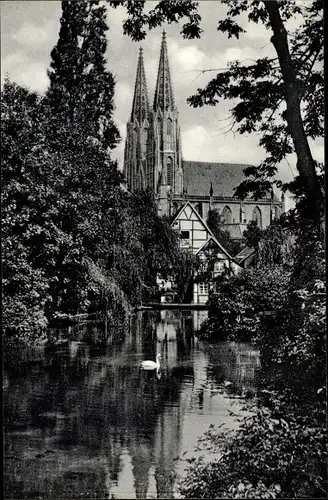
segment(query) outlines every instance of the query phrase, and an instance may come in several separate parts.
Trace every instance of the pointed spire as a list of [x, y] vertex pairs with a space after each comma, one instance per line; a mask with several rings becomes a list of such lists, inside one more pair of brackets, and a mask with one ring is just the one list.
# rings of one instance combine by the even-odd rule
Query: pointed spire
[[174, 109], [174, 100], [168, 57], [166, 38], [166, 34], [164, 30], [163, 31], [161, 49], [160, 56], [157, 79], [153, 108], [155, 112], [159, 108], [163, 111], [169, 109]]
[[136, 78], [134, 94], [132, 110], [131, 115], [131, 121], [138, 120], [139, 124], [148, 117], [149, 109], [149, 103], [147, 91], [147, 87], [144, 67], [143, 54], [143, 50], [141, 47], [139, 50], [139, 57], [138, 61]]

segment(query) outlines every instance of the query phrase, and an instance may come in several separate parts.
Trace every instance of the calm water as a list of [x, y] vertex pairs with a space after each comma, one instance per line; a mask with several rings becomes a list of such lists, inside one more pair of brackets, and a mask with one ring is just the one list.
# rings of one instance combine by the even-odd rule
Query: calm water
[[[4, 390], [5, 460], [4, 464], [5, 498], [71, 498], [172, 498], [177, 495], [175, 474], [182, 475], [186, 465], [185, 458], [192, 456], [198, 438], [211, 424], [218, 425], [225, 423], [231, 430], [238, 425], [228, 410], [238, 411], [241, 401], [236, 396], [254, 392], [256, 370], [259, 363], [258, 353], [249, 344], [222, 343], [217, 346], [205, 346], [194, 337], [194, 332], [204, 317], [205, 312], [175, 311], [147, 312], [140, 313], [133, 320], [124, 342], [120, 345], [92, 345], [88, 339], [97, 337], [99, 331], [96, 325], [89, 324], [76, 332], [76, 340], [54, 348], [24, 353], [31, 363], [18, 365], [15, 373], [4, 372]], [[160, 373], [140, 371], [139, 365], [143, 359], [155, 359], [157, 351], [162, 354]]]

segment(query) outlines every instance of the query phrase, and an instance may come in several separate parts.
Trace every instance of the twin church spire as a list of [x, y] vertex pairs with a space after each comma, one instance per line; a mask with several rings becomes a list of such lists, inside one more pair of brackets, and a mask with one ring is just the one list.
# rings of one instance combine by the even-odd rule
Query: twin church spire
[[149, 104], [147, 86], [145, 74], [143, 55], [143, 50], [141, 47], [139, 51], [139, 56], [137, 68], [137, 72], [135, 85], [133, 102], [131, 116], [131, 122], [137, 120], [140, 124], [148, 117], [149, 113]]
[[160, 56], [156, 86], [153, 107], [154, 111], [161, 109], [162, 111], [166, 111], [169, 109], [174, 110], [174, 98], [172, 86], [168, 57], [166, 37], [165, 32], [163, 32], [162, 42]]
[[177, 110], [175, 106], [168, 55], [167, 45], [165, 32], [163, 32], [154, 98], [152, 110], [149, 103], [147, 85], [144, 65], [143, 50], [139, 49], [139, 54], [131, 115], [127, 127], [127, 134], [124, 158], [124, 170], [129, 190], [136, 191], [149, 188], [153, 191], [157, 199], [160, 212], [167, 213], [169, 200], [172, 195], [182, 194], [183, 190], [182, 160], [181, 155], [180, 132]]
[[[162, 112], [174, 109], [174, 97], [171, 78], [168, 56], [166, 37], [165, 30], [162, 36], [162, 40], [159, 63], [153, 106], [154, 112], [159, 108]], [[137, 69], [131, 117], [132, 122], [135, 118], [140, 123], [148, 117], [150, 108], [149, 105], [147, 85], [144, 66], [143, 49], [140, 47]]]

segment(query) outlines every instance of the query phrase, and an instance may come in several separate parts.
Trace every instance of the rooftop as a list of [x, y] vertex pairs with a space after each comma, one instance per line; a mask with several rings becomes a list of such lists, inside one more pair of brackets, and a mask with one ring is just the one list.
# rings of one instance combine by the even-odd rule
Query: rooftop
[[212, 182], [213, 196], [231, 197], [235, 195], [234, 190], [242, 181], [246, 179], [243, 170], [250, 166], [249, 164], [217, 163], [207, 162], [187, 161], [183, 161], [184, 181], [184, 186], [187, 190], [187, 195], [209, 196], [211, 184]]
[[[187, 191], [187, 196], [210, 196], [211, 183], [214, 197], [222, 196], [223, 197], [231, 197], [235, 196], [234, 188], [238, 187], [241, 182], [246, 179], [244, 172], [246, 168], [251, 166], [250, 164], [228, 163], [222, 163], [191, 161], [182, 160], [182, 163], [184, 179], [183, 178], [184, 187]], [[279, 202], [276, 196], [274, 196], [275, 201]], [[271, 195], [268, 192], [268, 197]]]

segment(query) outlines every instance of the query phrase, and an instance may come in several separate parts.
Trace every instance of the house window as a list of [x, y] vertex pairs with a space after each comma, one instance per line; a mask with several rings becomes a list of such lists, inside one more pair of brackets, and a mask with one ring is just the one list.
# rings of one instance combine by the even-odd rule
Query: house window
[[224, 262], [222, 261], [219, 261], [215, 262], [214, 266], [214, 270], [217, 272], [219, 272], [223, 271], [224, 267]]
[[190, 232], [188, 231], [181, 231], [180, 234], [180, 238], [183, 239], [189, 239], [190, 237]]
[[200, 282], [199, 285], [199, 294], [202, 295], [207, 295], [208, 293], [208, 284], [203, 282]]

